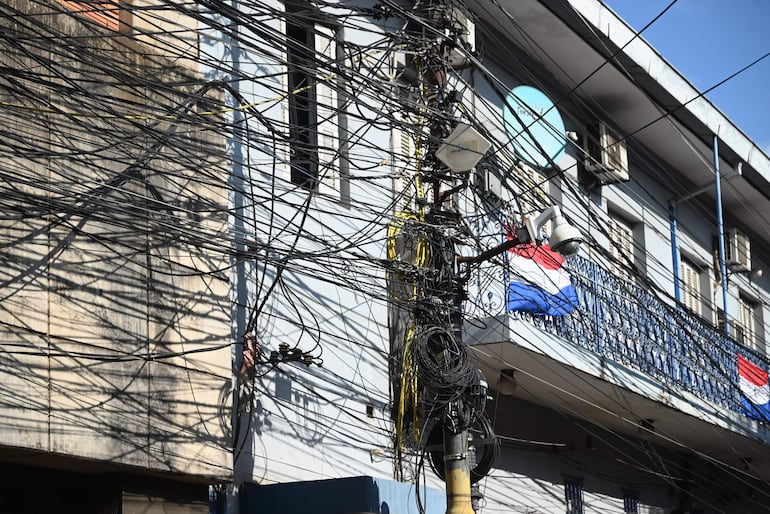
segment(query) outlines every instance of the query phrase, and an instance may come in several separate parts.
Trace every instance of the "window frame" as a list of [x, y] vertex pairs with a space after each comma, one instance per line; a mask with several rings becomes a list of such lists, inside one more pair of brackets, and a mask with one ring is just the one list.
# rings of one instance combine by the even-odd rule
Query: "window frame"
[[[106, 28], [117, 32], [126, 33], [130, 32], [131, 24], [131, 14], [129, 10], [121, 6], [119, 2], [115, 1], [97, 2], [88, 2], [69, 0], [55, 0], [60, 4], [73, 13], [88, 19]], [[125, 0], [121, 3], [130, 3], [131, 0]]]
[[689, 258], [681, 257], [679, 267], [679, 276], [681, 296], [680, 305], [697, 316], [703, 316], [704, 308], [703, 309], [702, 278], [702, 271], [698, 265]]
[[762, 304], [758, 300], [741, 289], [738, 294], [738, 315], [735, 320], [743, 331], [743, 339], [742, 344], [756, 351], [763, 353], [765, 352], [764, 334], [763, 335]]
[[[339, 75], [335, 76], [333, 70], [344, 67], [345, 56], [342, 50], [344, 33], [342, 25], [328, 18], [310, 4], [294, 0], [288, 0], [284, 2], [285, 16], [282, 27], [286, 45], [285, 51], [288, 139], [287, 145], [288, 179], [293, 185], [333, 197], [345, 205], [350, 203], [347, 133], [347, 120], [344, 115], [344, 105], [347, 100], [343, 80]], [[318, 63], [329, 65], [319, 68]]]
[[610, 265], [611, 272], [625, 279], [630, 280], [634, 280], [634, 274], [627, 266], [636, 266], [635, 250], [636, 242], [634, 222], [628, 220], [612, 211], [609, 211], [609, 251], [612, 258]]
[[283, 32], [286, 39], [286, 68], [288, 104], [289, 176], [291, 183], [307, 189], [317, 189], [318, 171], [317, 117], [314, 73], [308, 70], [315, 69], [314, 62], [316, 55], [314, 31], [300, 23], [294, 22], [293, 18], [306, 7], [294, 2], [285, 2], [285, 23]]
[[[512, 172], [516, 174], [521, 179], [521, 183], [526, 189], [518, 193], [518, 196], [522, 217], [538, 213], [547, 207], [551, 203], [550, 198], [550, 179], [543, 173], [539, 170], [522, 162], [517, 164], [511, 164]], [[545, 233], [550, 233], [550, 221], [544, 227]]]

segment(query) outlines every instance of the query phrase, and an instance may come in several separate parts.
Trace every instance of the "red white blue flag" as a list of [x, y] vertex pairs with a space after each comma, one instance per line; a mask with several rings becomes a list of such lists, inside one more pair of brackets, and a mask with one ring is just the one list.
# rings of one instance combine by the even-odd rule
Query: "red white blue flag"
[[738, 355], [739, 388], [741, 393], [742, 412], [747, 416], [762, 421], [770, 421], [770, 386], [768, 383], [768, 372], [748, 360], [740, 355]]
[[528, 312], [536, 314], [557, 316], [567, 314], [575, 310], [578, 304], [577, 295], [567, 270], [563, 268], [564, 258], [547, 245], [537, 245], [531, 244], [518, 245], [512, 249], [509, 261], [511, 277], [508, 294], [508, 310]]

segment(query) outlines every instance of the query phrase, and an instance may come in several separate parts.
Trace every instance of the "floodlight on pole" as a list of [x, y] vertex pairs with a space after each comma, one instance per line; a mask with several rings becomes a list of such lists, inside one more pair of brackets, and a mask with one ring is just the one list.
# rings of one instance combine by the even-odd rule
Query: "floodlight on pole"
[[459, 123], [442, 144], [435, 153], [436, 157], [453, 172], [457, 173], [468, 172], [474, 168], [491, 146], [491, 142], [472, 127], [464, 123]]

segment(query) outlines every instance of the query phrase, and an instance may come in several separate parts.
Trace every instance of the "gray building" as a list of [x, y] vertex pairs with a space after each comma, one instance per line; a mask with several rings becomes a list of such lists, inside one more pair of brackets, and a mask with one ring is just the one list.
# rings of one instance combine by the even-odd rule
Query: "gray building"
[[223, 97], [191, 69], [168, 59], [157, 45], [129, 35], [147, 30], [149, 19], [115, 11], [92, 12], [94, 7], [79, 3], [13, 1], [0, 5], [0, 60], [4, 70], [0, 85], [2, 213], [0, 348], [0, 512], [209, 512], [209, 486], [232, 481], [232, 463], [229, 437], [231, 365], [227, 266], [226, 235], [227, 180], [224, 171], [225, 139], [219, 132], [217, 116], [204, 116]]

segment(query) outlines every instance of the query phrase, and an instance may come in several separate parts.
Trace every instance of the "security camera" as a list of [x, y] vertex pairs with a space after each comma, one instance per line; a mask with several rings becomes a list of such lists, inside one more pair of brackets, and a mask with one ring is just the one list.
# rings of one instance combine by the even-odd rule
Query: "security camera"
[[537, 216], [525, 218], [525, 224], [530, 237], [532, 241], [536, 241], [540, 239], [540, 231], [547, 221], [553, 220], [553, 228], [549, 240], [550, 247], [566, 258], [572, 257], [578, 253], [583, 238], [579, 230], [575, 227], [567, 223], [562, 215], [558, 206], [551, 206]]
[[572, 257], [578, 253], [582, 240], [582, 236], [577, 228], [569, 224], [561, 216], [559, 219], [554, 221], [554, 226], [551, 234], [549, 238], [549, 243], [551, 248], [566, 257]]

